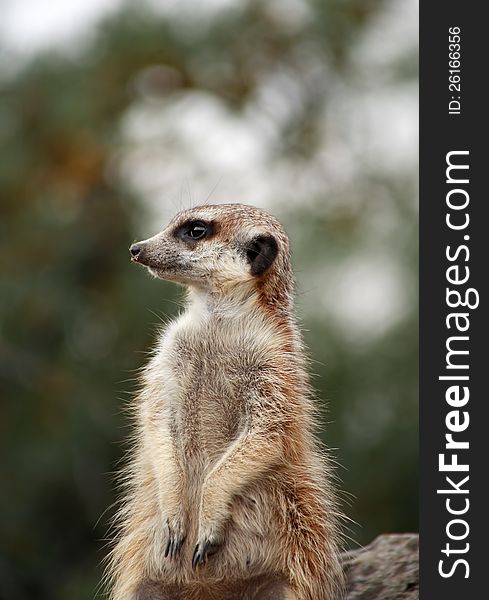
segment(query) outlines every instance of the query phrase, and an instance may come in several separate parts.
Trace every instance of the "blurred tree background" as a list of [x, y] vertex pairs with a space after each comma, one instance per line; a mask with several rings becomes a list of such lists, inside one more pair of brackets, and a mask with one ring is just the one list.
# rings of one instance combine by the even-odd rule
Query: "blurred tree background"
[[117, 6], [77, 38], [34, 52], [16, 62], [14, 52], [0, 40], [0, 359], [2, 460], [0, 599], [80, 600], [97, 597], [108, 522], [115, 497], [113, 478], [128, 430], [124, 405], [160, 320], [177, 312], [179, 291], [129, 264], [127, 249], [133, 240], [151, 235], [179, 208], [206, 201], [242, 201], [267, 207], [285, 223], [292, 239], [298, 283], [297, 304], [313, 361], [314, 383], [326, 412], [323, 439], [336, 449], [347, 514], [359, 524], [349, 528], [353, 543], [367, 543], [379, 532], [417, 530], [417, 361], [416, 38], [415, 15], [392, 0], [329, 0], [148, 2], [116, 2]]

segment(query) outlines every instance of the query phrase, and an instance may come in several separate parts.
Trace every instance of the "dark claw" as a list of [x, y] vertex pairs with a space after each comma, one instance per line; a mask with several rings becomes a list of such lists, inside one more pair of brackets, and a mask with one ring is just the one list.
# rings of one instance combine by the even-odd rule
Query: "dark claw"
[[192, 559], [192, 568], [195, 570], [197, 567], [205, 564], [207, 556], [207, 552], [210, 546], [210, 543], [207, 539], [203, 544], [199, 543], [195, 547]]
[[168, 542], [165, 551], [164, 556], [165, 558], [169, 556], [170, 558], [174, 559], [179, 553], [183, 544], [185, 538], [176, 539], [175, 537], [171, 537]]
[[185, 540], [185, 536], [179, 536], [175, 534], [171, 531], [168, 525], [169, 531], [169, 536], [167, 544], [164, 555], [165, 559], [168, 556], [173, 559], [176, 558], [180, 551]]
[[209, 557], [216, 553], [218, 547], [218, 543], [214, 543], [207, 539], [202, 543], [197, 543], [193, 553], [192, 562], [192, 567], [194, 570], [199, 566], [204, 565]]

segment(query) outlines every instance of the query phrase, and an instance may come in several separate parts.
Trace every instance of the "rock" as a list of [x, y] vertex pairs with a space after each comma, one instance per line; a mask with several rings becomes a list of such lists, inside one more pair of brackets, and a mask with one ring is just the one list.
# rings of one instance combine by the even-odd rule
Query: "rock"
[[419, 600], [419, 538], [417, 534], [385, 534], [379, 536], [370, 544], [364, 548], [344, 553], [342, 559], [347, 581], [347, 589], [346, 600]]

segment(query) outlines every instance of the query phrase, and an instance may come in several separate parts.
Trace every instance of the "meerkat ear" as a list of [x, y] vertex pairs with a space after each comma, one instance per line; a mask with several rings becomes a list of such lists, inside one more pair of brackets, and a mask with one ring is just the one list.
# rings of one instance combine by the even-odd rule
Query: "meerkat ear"
[[278, 244], [274, 236], [268, 234], [264, 234], [256, 237], [249, 242], [246, 247], [246, 255], [251, 267], [251, 273], [256, 276], [260, 276], [268, 270], [274, 261], [278, 253]]

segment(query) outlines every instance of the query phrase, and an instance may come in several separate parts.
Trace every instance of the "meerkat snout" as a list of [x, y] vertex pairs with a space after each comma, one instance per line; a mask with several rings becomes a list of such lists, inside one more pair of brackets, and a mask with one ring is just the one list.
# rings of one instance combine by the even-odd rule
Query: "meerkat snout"
[[135, 243], [130, 246], [129, 251], [131, 255], [131, 260], [137, 261], [139, 256], [140, 255], [142, 250], [142, 246], [139, 244]]

